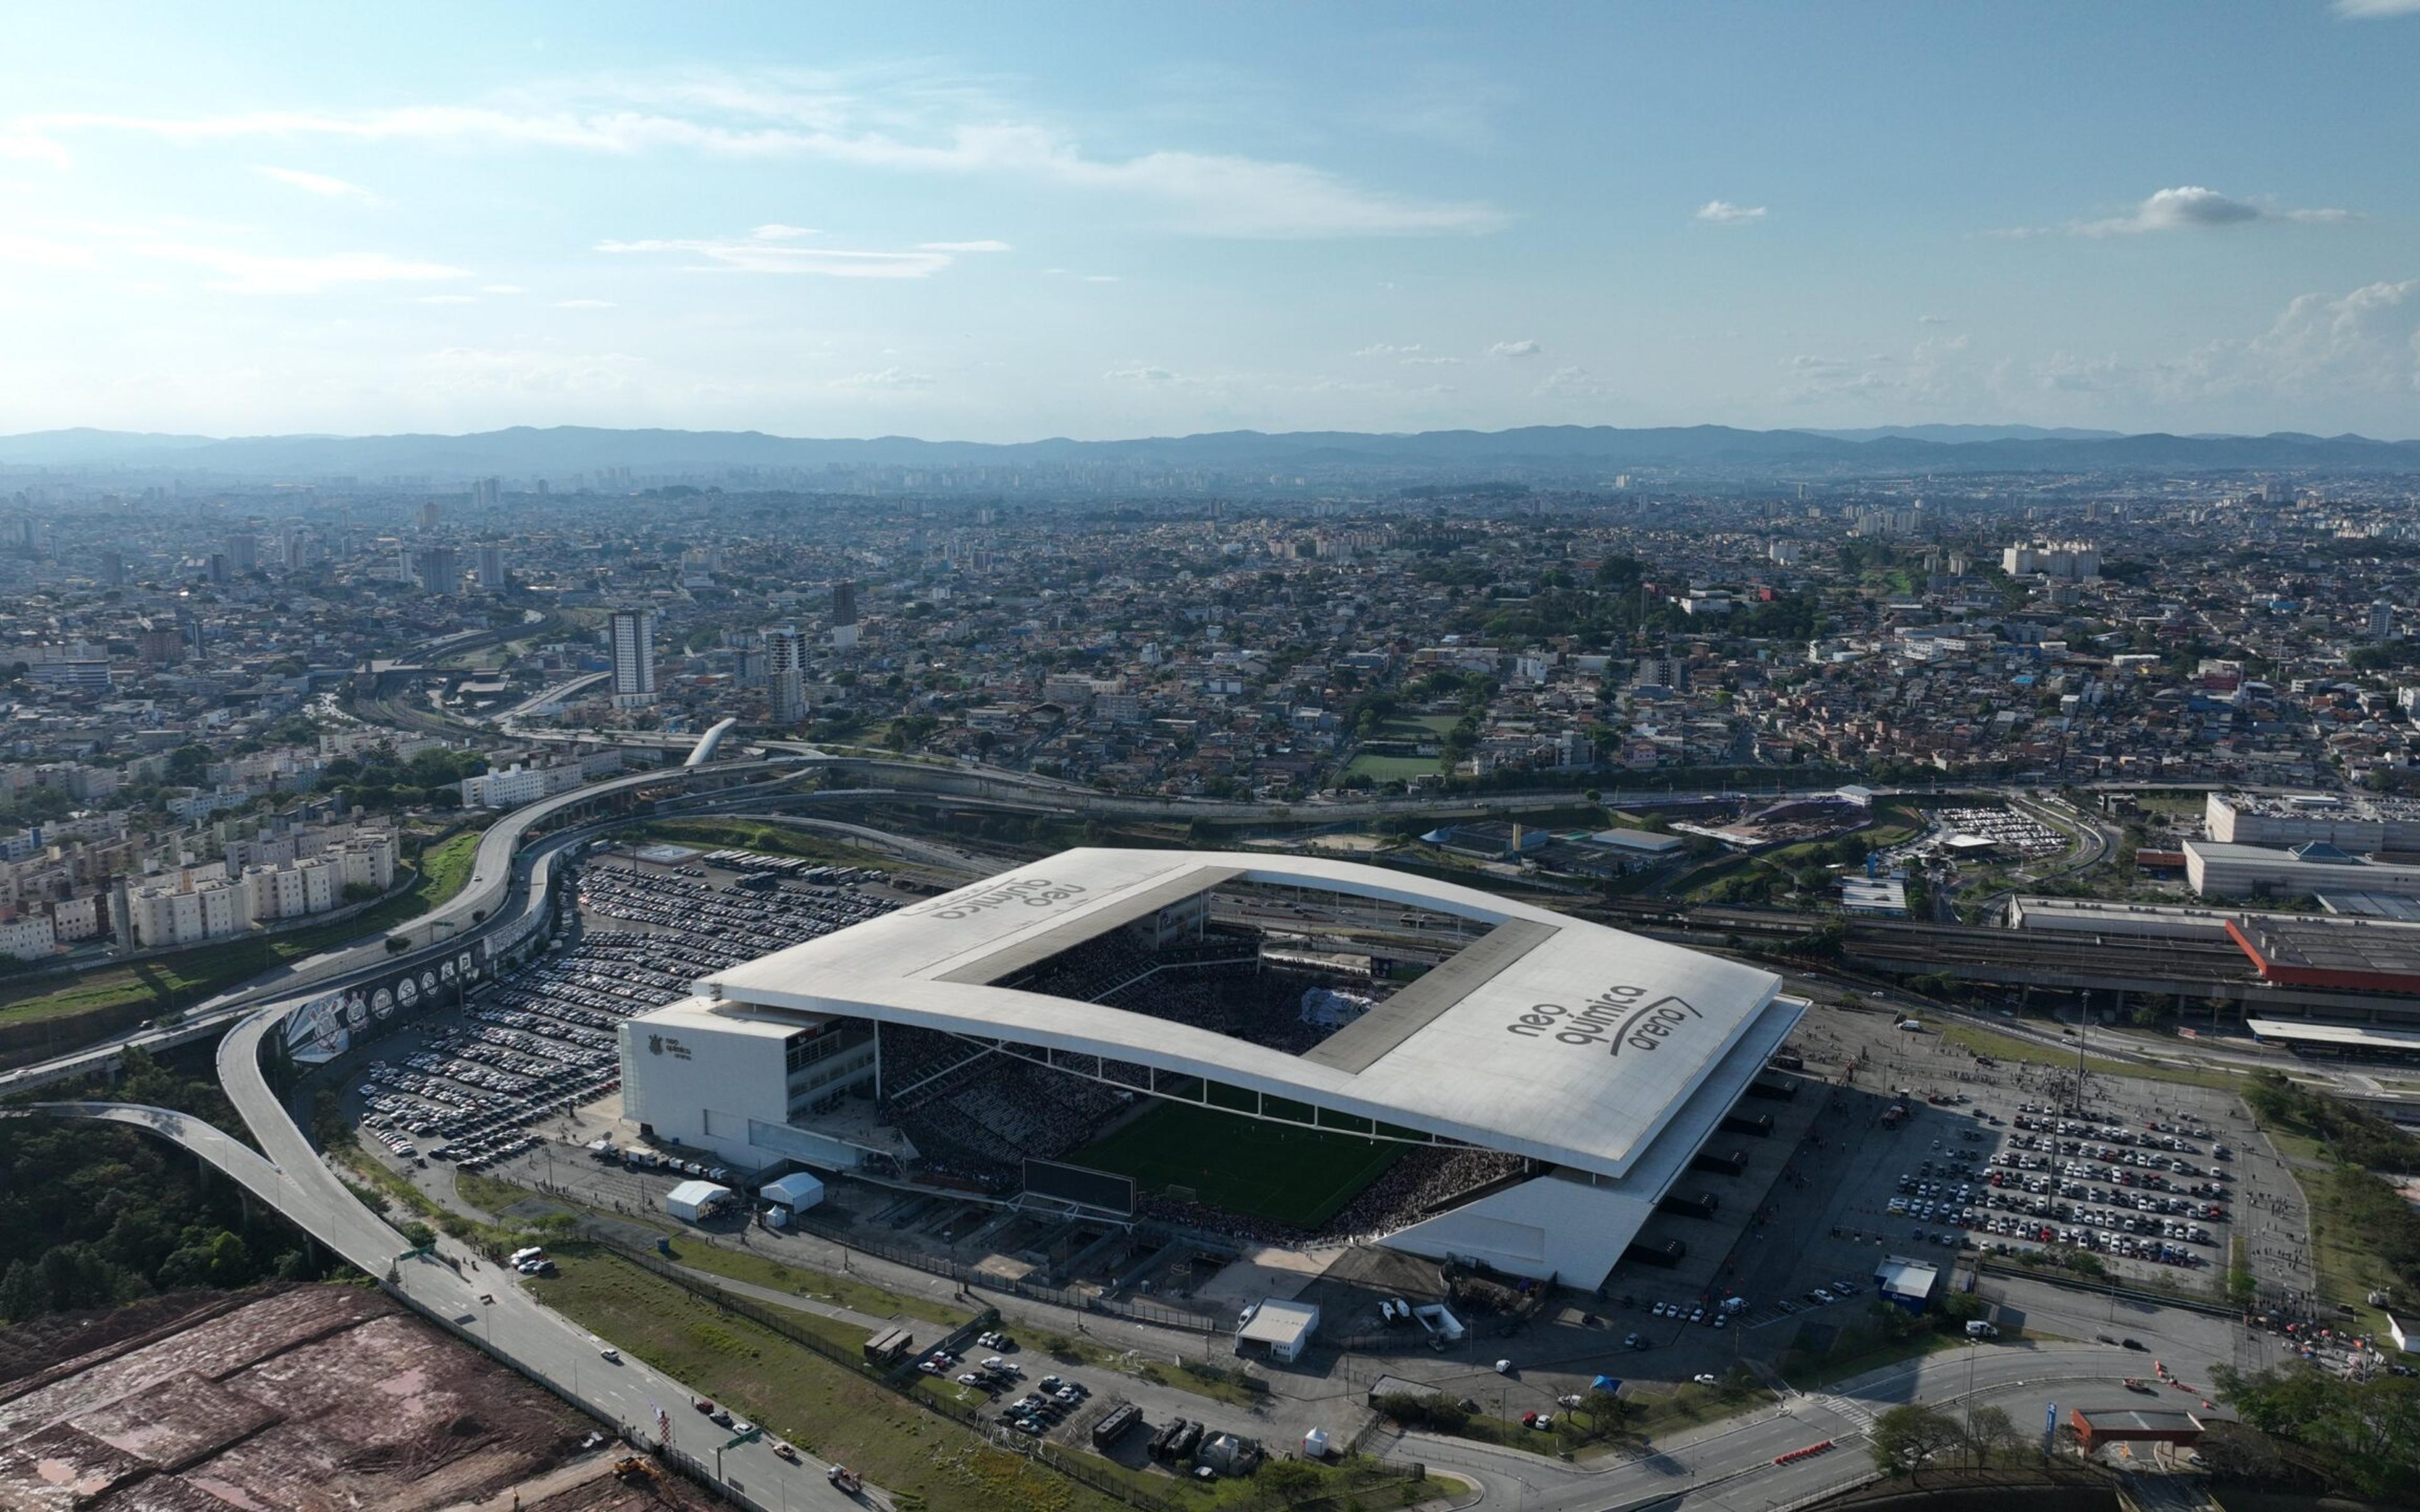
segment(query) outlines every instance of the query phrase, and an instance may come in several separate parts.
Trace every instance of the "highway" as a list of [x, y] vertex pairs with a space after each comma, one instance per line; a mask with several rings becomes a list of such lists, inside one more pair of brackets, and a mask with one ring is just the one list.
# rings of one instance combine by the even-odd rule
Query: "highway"
[[651, 787], [676, 786], [701, 775], [720, 780], [738, 772], [788, 779], [799, 765], [788, 761], [729, 762], [706, 768], [651, 771], [605, 779], [511, 810], [483, 832], [469, 881], [458, 894], [436, 909], [390, 932], [415, 942], [411, 950], [389, 952], [384, 934], [287, 964], [188, 1010], [176, 1025], [122, 1035], [50, 1060], [0, 1072], [0, 1098], [110, 1068], [126, 1047], [164, 1050], [205, 1040], [257, 1004], [307, 987], [320, 993], [422, 962], [437, 963], [484, 929], [496, 927], [513, 914], [535, 860], [576, 838], [558, 835], [514, 860], [532, 831], [582, 804]]
[[608, 1344], [534, 1300], [514, 1274], [480, 1258], [452, 1239], [439, 1239], [436, 1255], [411, 1254], [407, 1239], [360, 1202], [320, 1158], [267, 1083], [258, 1055], [264, 1039], [280, 1029], [297, 1002], [281, 1002], [254, 1011], [222, 1042], [220, 1078], [267, 1157], [208, 1123], [164, 1108], [112, 1103], [65, 1102], [31, 1105], [10, 1116], [45, 1114], [125, 1124], [176, 1143], [221, 1170], [394, 1293], [454, 1325], [471, 1342], [568, 1392], [597, 1415], [653, 1443], [659, 1407], [670, 1423], [673, 1444], [763, 1507], [843, 1512], [890, 1504], [877, 1490], [854, 1499], [829, 1484], [821, 1462], [785, 1463], [764, 1440], [721, 1449], [729, 1435], [689, 1410], [696, 1393], [636, 1357], [607, 1358]]
[[[2090, 1344], [2049, 1343], [1969, 1348], [1898, 1365], [1813, 1395], [1781, 1394], [1749, 1413], [1671, 1437], [1639, 1458], [1581, 1464], [1457, 1441], [1413, 1436], [1391, 1449], [1477, 1483], [1492, 1501], [1562, 1512], [1600, 1512], [1649, 1503], [1757, 1512], [1858, 1483], [1871, 1474], [1861, 1437], [1876, 1413], [1906, 1400], [1999, 1405], [2024, 1428], [2040, 1424], [2051, 1400], [2107, 1405], [2127, 1400], [2116, 1379], [2142, 1367], [2142, 1356]], [[691, 1393], [639, 1359], [609, 1364], [602, 1342], [541, 1305], [516, 1283], [448, 1240], [433, 1255], [402, 1259], [406, 1240], [359, 1202], [323, 1162], [267, 1081], [260, 1048], [292, 1012], [334, 978], [297, 973], [269, 1000], [223, 1011], [240, 1020], [218, 1046], [219, 1077], [263, 1154], [204, 1123], [166, 1110], [109, 1103], [49, 1103], [46, 1112], [129, 1124], [190, 1148], [356, 1265], [502, 1357], [564, 1386], [609, 1420], [650, 1431], [659, 1405], [672, 1424], [675, 1446], [711, 1466], [721, 1435], [687, 1410]], [[592, 786], [513, 812], [487, 832], [465, 892], [422, 925], [445, 951], [456, 948], [444, 920], [467, 930], [497, 927], [536, 898], [525, 876], [582, 833], [570, 830], [516, 856], [522, 836], [575, 801], [606, 792], [678, 779], [679, 773], [652, 772]], [[763, 1504], [843, 1512], [854, 1504], [824, 1481], [820, 1465], [787, 1466], [761, 1443], [727, 1449], [721, 1466], [731, 1484]], [[2165, 1313], [2134, 1320], [2136, 1330], [2161, 1339], [2211, 1323], [2195, 1314]], [[792, 774], [801, 763], [730, 763], [713, 771]], [[379, 942], [322, 958], [338, 969], [367, 949], [372, 964], [390, 965]], [[1774, 1458], [1829, 1439], [1833, 1451], [1777, 1466]], [[2180, 1369], [2202, 1370], [2184, 1349], [2169, 1350]], [[2206, 1357], [2226, 1358], [2214, 1337]]]

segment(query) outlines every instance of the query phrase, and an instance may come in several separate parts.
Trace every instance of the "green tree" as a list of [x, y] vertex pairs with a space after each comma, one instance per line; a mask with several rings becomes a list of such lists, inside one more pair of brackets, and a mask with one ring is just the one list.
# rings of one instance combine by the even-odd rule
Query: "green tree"
[[2243, 1425], [2270, 1437], [2301, 1445], [2342, 1485], [2367, 1497], [2406, 1504], [2420, 1489], [2420, 1380], [2384, 1375], [2366, 1381], [2347, 1381], [2300, 1363], [2247, 1375], [2221, 1365], [2211, 1372], [2217, 1396], [2235, 1409]]
[[22, 1257], [10, 1261], [5, 1273], [0, 1274], [0, 1321], [19, 1323], [38, 1315], [42, 1309], [42, 1300], [33, 1269]]
[[1921, 1404], [1906, 1404], [1888, 1410], [1876, 1418], [1870, 1430], [1869, 1453], [1877, 1469], [1888, 1476], [1915, 1475], [1934, 1458], [1958, 1452], [1966, 1443], [1965, 1429], [1958, 1418]]

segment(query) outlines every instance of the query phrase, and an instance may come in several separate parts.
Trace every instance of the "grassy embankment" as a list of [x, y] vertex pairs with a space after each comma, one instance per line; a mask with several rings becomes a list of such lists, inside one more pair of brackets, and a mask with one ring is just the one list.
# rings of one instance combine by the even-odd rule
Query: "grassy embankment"
[[[1122, 1503], [1016, 1455], [990, 1447], [970, 1430], [923, 1412], [885, 1387], [756, 1323], [732, 1314], [612, 1255], [574, 1245], [555, 1249], [561, 1275], [531, 1282], [535, 1294], [571, 1319], [820, 1458], [846, 1463], [922, 1512], [1110, 1512]], [[1094, 1460], [1096, 1472], [1178, 1505], [1204, 1512], [1260, 1495], [1257, 1480], [1201, 1483]], [[715, 1436], [695, 1414], [675, 1413], [675, 1442], [693, 1452]], [[796, 1322], [855, 1347], [866, 1331], [800, 1313]], [[1323, 1472], [1304, 1489], [1314, 1495], [1335, 1472]], [[1422, 1494], [1450, 1489], [1431, 1484]]]
[[853, 866], [879, 872], [922, 874], [928, 869], [915, 867], [866, 846], [856, 844], [843, 838], [746, 818], [657, 820], [616, 831], [613, 840], [626, 842], [636, 840], [672, 843], [704, 850], [740, 848], [767, 855], [803, 858], [821, 864]]
[[[857, 1276], [787, 1264], [770, 1256], [717, 1244], [669, 1220], [616, 1214], [614, 1222], [655, 1229], [675, 1241], [668, 1258], [686, 1268], [876, 1318], [919, 1319], [954, 1327], [970, 1318], [970, 1311], [913, 1291], [893, 1291]], [[1263, 1394], [1258, 1382], [1205, 1361], [1193, 1360], [1180, 1365], [1132, 1365], [1124, 1353], [1078, 1337], [1046, 1334], [1027, 1341], [1060, 1364], [1122, 1371], [1131, 1368], [1145, 1380], [1248, 1409], [1259, 1403]], [[567, 1212], [581, 1206], [478, 1173], [456, 1173], [456, 1192], [465, 1202], [500, 1217], [518, 1203], [530, 1200], [546, 1212]], [[596, 1217], [608, 1216], [596, 1210], [579, 1209]]]
[[[1958, 1020], [1932, 1018], [1927, 1024], [1947, 1042], [1997, 1059], [2073, 1071], [2077, 1058], [2072, 1050], [2051, 1047]], [[2164, 1082], [2226, 1091], [2239, 1087], [2242, 1078], [2224, 1072], [2149, 1062], [2122, 1061], [2090, 1054], [2088, 1035], [2084, 1064], [2089, 1074]]]

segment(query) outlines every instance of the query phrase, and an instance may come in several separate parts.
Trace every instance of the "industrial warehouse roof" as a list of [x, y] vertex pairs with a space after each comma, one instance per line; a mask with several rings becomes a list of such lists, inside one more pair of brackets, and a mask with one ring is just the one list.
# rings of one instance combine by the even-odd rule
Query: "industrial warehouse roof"
[[2248, 1018], [2247, 1027], [2256, 1039], [2351, 1046], [2404, 1052], [2420, 1051], [2420, 1031], [2368, 1026], [2306, 1021]]
[[2281, 982], [2408, 994], [2420, 989], [2420, 930], [2402, 923], [2341, 918], [2287, 920], [2247, 918], [2229, 921], [2226, 932], [2266, 979]]
[[[703, 979], [684, 1012], [746, 1012], [737, 1005], [868, 1017], [1091, 1057], [1123, 1059], [1621, 1178], [1734, 1050], [1769, 1049], [1804, 1005], [1777, 998], [1776, 975], [1451, 884], [1365, 865], [1314, 858], [1248, 854], [1078, 849]], [[1164, 1018], [994, 985], [1018, 969], [1229, 883], [1301, 887], [1461, 918], [1480, 927], [1478, 941], [1307, 1055], [1296, 1056]]]

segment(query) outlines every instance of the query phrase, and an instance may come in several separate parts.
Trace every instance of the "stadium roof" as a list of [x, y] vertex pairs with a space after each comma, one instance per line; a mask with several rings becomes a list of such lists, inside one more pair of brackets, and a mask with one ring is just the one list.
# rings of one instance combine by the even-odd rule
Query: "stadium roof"
[[[686, 1011], [729, 1013], [735, 1004], [860, 1016], [1145, 1065], [1621, 1178], [1732, 1053], [1770, 1047], [1795, 1019], [1798, 1004], [1775, 1005], [1781, 980], [1773, 974], [1466, 887], [1376, 867], [1318, 858], [1232, 853], [1076, 849], [703, 979]], [[1018, 969], [1231, 882], [1302, 887], [1460, 918], [1486, 927], [1475, 943], [1308, 1054], [1296, 1056], [1164, 1018], [994, 985]]]

